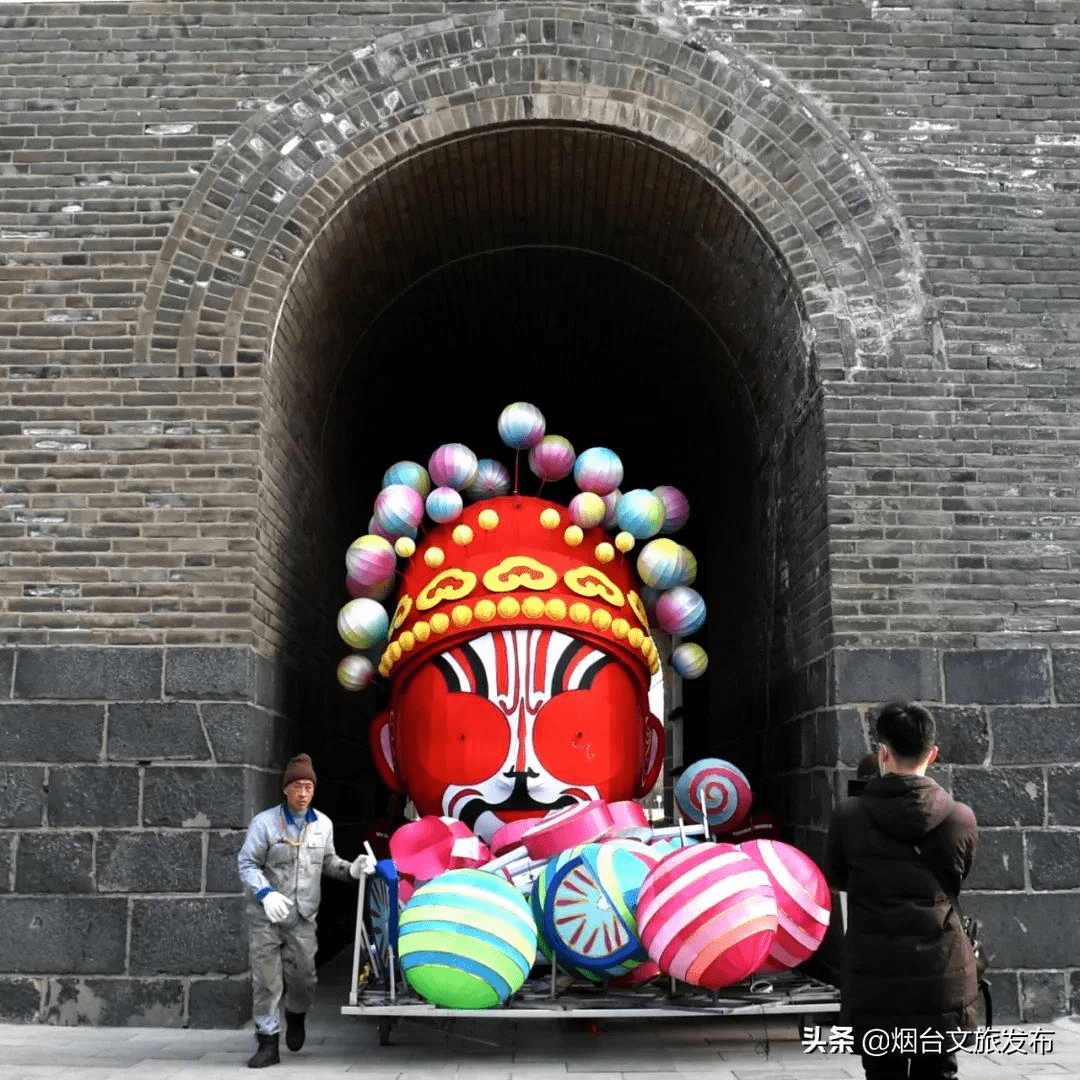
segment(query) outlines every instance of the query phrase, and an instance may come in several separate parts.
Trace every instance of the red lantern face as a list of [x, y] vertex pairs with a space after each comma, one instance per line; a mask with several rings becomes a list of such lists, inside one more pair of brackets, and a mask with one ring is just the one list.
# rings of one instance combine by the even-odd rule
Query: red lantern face
[[419, 813], [456, 817], [486, 840], [506, 822], [600, 797], [613, 801], [632, 798], [652, 788], [662, 756], [662, 728], [648, 712], [645, 688], [638, 677], [612, 656], [583, 640], [555, 630], [518, 628], [487, 633], [438, 653], [394, 691], [388, 729], [378, 720], [371, 737], [380, 765], [412, 798]]

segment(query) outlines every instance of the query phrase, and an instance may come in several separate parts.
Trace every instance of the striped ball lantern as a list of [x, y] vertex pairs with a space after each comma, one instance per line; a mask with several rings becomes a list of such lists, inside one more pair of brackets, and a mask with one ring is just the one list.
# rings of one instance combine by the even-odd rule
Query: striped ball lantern
[[463, 508], [463, 498], [457, 489], [449, 486], [439, 486], [430, 492], [425, 502], [426, 511], [433, 521], [442, 524], [455, 520], [461, 515]]
[[685, 525], [689, 517], [689, 503], [685, 496], [678, 488], [668, 485], [662, 485], [653, 489], [653, 493], [660, 498], [664, 508], [664, 519], [661, 531], [665, 534], [673, 533]]
[[404, 484], [393, 484], [382, 489], [376, 498], [374, 521], [386, 535], [394, 538], [412, 533], [422, 522], [424, 513], [424, 498], [413, 488]]
[[467, 493], [471, 499], [476, 500], [485, 499], [505, 495], [510, 489], [510, 482], [508, 470], [499, 462], [493, 459], [480, 459], [477, 463], [477, 471], [473, 481], [467, 486]]
[[681, 583], [685, 572], [685, 562], [683, 554], [686, 550], [683, 546], [668, 538], [661, 537], [650, 541], [642, 548], [637, 558], [637, 571], [643, 582], [649, 587], [660, 590], [670, 589]]
[[416, 462], [405, 460], [396, 463], [385, 471], [382, 481], [382, 487], [400, 484], [411, 487], [419, 493], [422, 497], [426, 497], [431, 489], [431, 481], [427, 470], [420, 464]]
[[691, 642], [683, 642], [672, 651], [671, 662], [672, 666], [682, 679], [691, 680], [701, 677], [707, 669], [708, 663], [707, 651], [699, 644]]
[[754, 860], [768, 876], [775, 892], [778, 911], [778, 929], [773, 943], [763, 963], [757, 970], [761, 973], [772, 973], [792, 969], [807, 960], [819, 947], [828, 928], [831, 908], [830, 892], [823, 873], [810, 857], [794, 846], [776, 840], [758, 839], [739, 845], [739, 850]]
[[657, 623], [662, 630], [673, 635], [689, 635], [697, 631], [704, 624], [706, 616], [706, 606], [704, 600], [696, 590], [684, 585], [678, 585], [662, 594], [656, 604], [656, 615]]
[[372, 585], [385, 580], [396, 571], [397, 557], [393, 546], [387, 538], [373, 534], [365, 534], [353, 542], [347, 550], [345, 558], [348, 577], [364, 585]]
[[603, 523], [606, 513], [606, 506], [602, 497], [592, 492], [581, 492], [570, 501], [568, 509], [570, 519], [576, 525], [583, 529], [599, 526]]
[[397, 581], [395, 574], [390, 574], [385, 580], [369, 584], [362, 583], [350, 575], [346, 576], [345, 586], [348, 593], [354, 599], [369, 598], [379, 601], [386, 600], [396, 587]]
[[684, 819], [699, 824], [705, 819], [710, 829], [725, 832], [738, 827], [750, 812], [752, 801], [752, 794], [748, 780], [738, 767], [727, 761], [717, 758], [704, 758], [688, 766], [677, 780], [674, 793], [676, 803]]
[[573, 467], [574, 479], [580, 491], [593, 493], [603, 496], [613, 492], [623, 480], [624, 470], [621, 460], [614, 451], [603, 447], [592, 447], [582, 452], [577, 458]]
[[455, 1009], [485, 1009], [503, 1004], [522, 987], [535, 959], [538, 935], [528, 903], [516, 888], [500, 876], [473, 868], [451, 869], [415, 890], [400, 914], [398, 936], [399, 961], [407, 981], [420, 996], [434, 1005]]
[[530, 449], [539, 443], [544, 436], [546, 428], [545, 418], [537, 407], [527, 402], [515, 402], [505, 407], [500, 414], [497, 426], [500, 438], [508, 446], [517, 450]]
[[574, 465], [575, 453], [573, 446], [565, 437], [557, 435], [546, 435], [530, 449], [528, 460], [531, 471], [544, 482], [554, 482], [565, 478], [571, 471]]
[[768, 877], [755, 861], [732, 845], [704, 843], [668, 854], [648, 873], [640, 891], [636, 912], [640, 938], [650, 957], [665, 974], [682, 981], [714, 991], [741, 981], [756, 972], [769, 952], [777, 932], [778, 920], [776, 896]]
[[376, 600], [369, 598], [361, 598], [349, 601], [340, 610], [337, 623], [339, 634], [345, 643], [356, 649], [368, 649], [382, 642], [387, 636], [389, 621], [386, 609]]
[[602, 497], [603, 498], [605, 509], [605, 514], [601, 524], [604, 529], [609, 530], [614, 529], [617, 523], [616, 518], [618, 504], [622, 497], [623, 493], [618, 489]]
[[367, 657], [357, 654], [352, 654], [342, 659], [337, 668], [337, 677], [341, 686], [350, 691], [359, 691], [364, 689], [373, 682], [375, 675], [375, 667]]
[[634, 489], [622, 495], [616, 506], [616, 523], [620, 529], [630, 534], [636, 540], [645, 540], [657, 534], [662, 526], [664, 518], [663, 502], [657, 496], [647, 489]]
[[448, 487], [458, 490], [466, 489], [475, 479], [478, 468], [478, 459], [473, 451], [462, 443], [450, 443], [440, 446], [431, 456], [428, 463], [428, 469], [432, 482], [438, 487]]

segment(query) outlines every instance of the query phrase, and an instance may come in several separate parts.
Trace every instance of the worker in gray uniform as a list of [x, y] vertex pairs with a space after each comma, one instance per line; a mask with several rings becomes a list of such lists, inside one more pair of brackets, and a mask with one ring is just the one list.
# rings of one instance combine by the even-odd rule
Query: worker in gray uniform
[[375, 859], [363, 853], [350, 863], [335, 853], [331, 818], [311, 807], [317, 781], [310, 756], [302, 753], [289, 761], [282, 776], [283, 802], [254, 816], [238, 856], [239, 875], [250, 896], [249, 945], [253, 992], [253, 1009], [258, 1048], [247, 1064], [254, 1069], [279, 1063], [280, 1003], [285, 995], [286, 1046], [295, 1052], [304, 1045], [306, 1015], [313, 1003], [316, 980], [316, 917], [320, 901], [322, 874], [344, 881], [374, 872]]

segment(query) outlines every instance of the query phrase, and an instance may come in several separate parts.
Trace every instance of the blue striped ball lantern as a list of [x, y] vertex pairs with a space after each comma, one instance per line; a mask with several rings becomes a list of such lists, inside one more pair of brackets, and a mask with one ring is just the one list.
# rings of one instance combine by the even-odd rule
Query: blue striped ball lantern
[[659, 497], [647, 489], [634, 489], [622, 495], [617, 504], [615, 517], [618, 527], [629, 534], [637, 540], [644, 540], [656, 535], [662, 526], [664, 519], [664, 507]]
[[431, 481], [428, 473], [424, 466], [414, 461], [404, 460], [396, 463], [385, 471], [382, 481], [382, 487], [400, 484], [411, 487], [419, 493], [422, 497], [426, 497], [431, 489]]
[[447, 871], [416, 889], [400, 914], [398, 930], [398, 955], [406, 980], [421, 997], [435, 1005], [456, 1009], [485, 1009], [503, 1004], [522, 987], [535, 959], [538, 935], [528, 903], [518, 890], [503, 877], [480, 870], [463, 868]]
[[500, 437], [507, 446], [519, 450], [532, 448], [544, 437], [546, 428], [545, 418], [537, 407], [527, 402], [515, 402], [505, 407], [500, 414], [497, 426]]

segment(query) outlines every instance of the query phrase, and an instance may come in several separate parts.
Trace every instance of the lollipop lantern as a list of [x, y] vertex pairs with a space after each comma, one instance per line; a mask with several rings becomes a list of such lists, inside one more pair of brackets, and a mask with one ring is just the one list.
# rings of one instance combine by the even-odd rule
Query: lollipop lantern
[[678, 779], [675, 788], [675, 801], [684, 819], [697, 823], [705, 821], [712, 830], [727, 831], [738, 827], [750, 811], [752, 800], [750, 785], [742, 771], [730, 762], [716, 758], [704, 758], [688, 766]]

